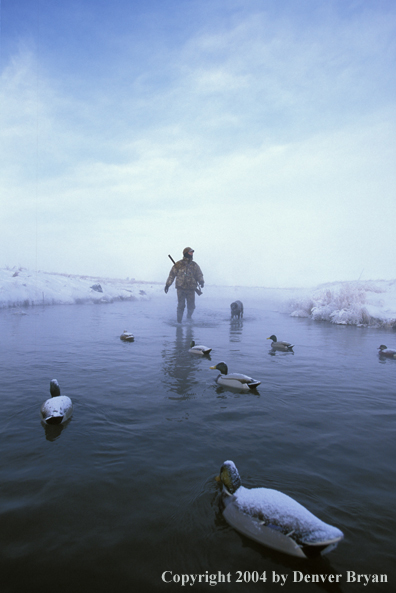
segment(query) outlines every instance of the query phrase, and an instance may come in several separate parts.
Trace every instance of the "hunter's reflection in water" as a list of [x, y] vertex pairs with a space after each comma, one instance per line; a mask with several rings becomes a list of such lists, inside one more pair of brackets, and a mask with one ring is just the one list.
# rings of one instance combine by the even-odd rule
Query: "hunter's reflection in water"
[[198, 377], [199, 374], [208, 371], [208, 379], [210, 372], [205, 364], [211, 360], [210, 355], [198, 356], [189, 352], [190, 347], [193, 340], [195, 341], [194, 333], [194, 329], [192, 325], [177, 325], [176, 331], [175, 341], [165, 344], [162, 354], [163, 360], [163, 370], [166, 378], [164, 382], [167, 386], [168, 392], [170, 392], [169, 399], [177, 399], [184, 400], [193, 398], [202, 392], [202, 381]]

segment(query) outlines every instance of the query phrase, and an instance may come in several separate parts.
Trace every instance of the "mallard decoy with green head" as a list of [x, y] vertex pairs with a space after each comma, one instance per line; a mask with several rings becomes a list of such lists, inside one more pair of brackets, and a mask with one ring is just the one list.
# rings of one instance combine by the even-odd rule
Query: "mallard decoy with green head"
[[378, 347], [379, 353], [382, 357], [383, 356], [391, 358], [396, 358], [396, 350], [387, 348], [388, 347], [384, 345], [380, 345], [379, 349]]
[[247, 391], [256, 388], [261, 382], [254, 379], [246, 375], [238, 373], [232, 373], [228, 374], [228, 368], [225, 362], [221, 362], [216, 365], [209, 368], [220, 371], [220, 374], [216, 377], [216, 382], [220, 385], [233, 388], [242, 389]]
[[243, 488], [239, 473], [234, 463], [229, 460], [223, 463], [219, 476], [215, 479], [221, 484], [222, 512], [224, 517], [231, 526], [244, 535], [266, 546], [285, 553], [302, 558], [314, 557], [328, 552], [335, 548], [345, 535], [338, 528], [324, 522], [315, 516], [302, 505], [289, 496], [277, 490], [266, 488]]
[[275, 335], [271, 335], [268, 339], [272, 339], [271, 345], [272, 349], [277, 350], [288, 352], [286, 351], [292, 351], [294, 345], [288, 342], [284, 341], [277, 341], [277, 337]]

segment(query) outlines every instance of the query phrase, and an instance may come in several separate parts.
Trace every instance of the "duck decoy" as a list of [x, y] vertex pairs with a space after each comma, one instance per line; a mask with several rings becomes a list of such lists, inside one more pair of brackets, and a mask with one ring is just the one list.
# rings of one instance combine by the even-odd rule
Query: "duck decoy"
[[207, 346], [201, 345], [197, 345], [196, 346], [195, 341], [191, 341], [189, 352], [194, 354], [203, 355], [208, 355], [212, 350], [212, 348], [208, 348]]
[[288, 351], [292, 351], [294, 345], [288, 342], [284, 341], [277, 341], [277, 337], [275, 335], [271, 335], [268, 339], [272, 339], [271, 346], [274, 350], [278, 350], [287, 352]]
[[134, 337], [132, 333], [131, 333], [126, 330], [123, 330], [125, 331], [121, 334], [120, 339], [123, 341], [133, 342], [134, 341]]
[[379, 353], [382, 357], [383, 356], [391, 358], [396, 358], [396, 350], [387, 348], [388, 347], [384, 345], [380, 345], [379, 349], [378, 347]]
[[238, 373], [232, 373], [228, 374], [228, 368], [225, 362], [221, 362], [216, 365], [209, 368], [212, 369], [216, 369], [220, 371], [220, 374], [217, 376], [216, 381], [219, 385], [240, 389], [248, 390], [256, 388], [261, 382], [254, 379], [246, 375]]
[[219, 475], [216, 479], [221, 485], [222, 489], [221, 493], [224, 519], [237, 531], [263, 545], [290, 555], [305, 558], [315, 557], [328, 552], [335, 548], [345, 535], [339, 529], [320, 520], [302, 505], [289, 496], [277, 490], [265, 488], [253, 488], [249, 489], [242, 486], [239, 473], [234, 463], [229, 460], [223, 463]]
[[53, 379], [50, 383], [50, 389], [51, 397], [44, 402], [41, 407], [41, 412], [42, 420], [47, 424], [52, 425], [63, 424], [72, 416], [73, 410], [73, 405], [71, 400], [69, 397], [61, 395], [60, 388], [57, 380]]

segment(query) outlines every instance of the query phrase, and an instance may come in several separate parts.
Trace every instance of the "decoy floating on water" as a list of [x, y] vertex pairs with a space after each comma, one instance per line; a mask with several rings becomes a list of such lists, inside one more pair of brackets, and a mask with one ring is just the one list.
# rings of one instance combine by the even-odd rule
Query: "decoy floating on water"
[[225, 362], [221, 362], [216, 365], [209, 368], [212, 369], [216, 369], [220, 371], [220, 374], [217, 376], [216, 381], [219, 385], [240, 389], [248, 390], [256, 388], [261, 382], [254, 379], [246, 375], [238, 373], [232, 373], [228, 374], [228, 368]]
[[207, 346], [201, 345], [195, 345], [195, 341], [191, 341], [189, 352], [194, 354], [203, 355], [207, 355], [211, 352], [212, 348], [208, 348]]
[[47, 424], [52, 425], [63, 424], [72, 416], [73, 410], [72, 400], [69, 397], [61, 395], [59, 385], [56, 379], [50, 381], [50, 388], [51, 398], [44, 402], [41, 407], [41, 412], [42, 420]]
[[256, 488], [248, 489], [243, 487], [237, 468], [232, 461], [225, 461], [216, 480], [222, 484], [222, 490], [223, 516], [230, 525], [244, 535], [270, 548], [301, 558], [314, 557], [332, 551], [344, 537], [343, 533], [337, 528], [322, 521], [295, 500], [280, 491], [266, 488]]
[[271, 346], [274, 350], [278, 350], [286, 352], [288, 351], [292, 351], [294, 345], [288, 342], [284, 341], [277, 341], [277, 337], [275, 335], [271, 335], [268, 339], [272, 339]]
[[380, 347], [378, 348], [380, 356], [385, 356], [391, 358], [396, 358], [396, 350], [387, 348], [388, 347], [384, 345], [380, 345]]
[[125, 331], [121, 334], [120, 339], [123, 341], [133, 342], [134, 341], [134, 337], [133, 334], [132, 334], [126, 330], [123, 330]]

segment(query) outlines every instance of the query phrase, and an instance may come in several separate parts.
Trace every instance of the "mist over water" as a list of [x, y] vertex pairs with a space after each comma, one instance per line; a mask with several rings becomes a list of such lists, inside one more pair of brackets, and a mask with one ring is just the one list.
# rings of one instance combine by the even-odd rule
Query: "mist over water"
[[[394, 383], [396, 361], [378, 358], [378, 344], [394, 341], [393, 330], [337, 325], [305, 318], [293, 318], [280, 311], [277, 302], [247, 292], [241, 295], [245, 308], [244, 320], [230, 322], [230, 295], [198, 298], [192, 324], [177, 325], [175, 294], [144, 301], [2, 310], [0, 316], [2, 369], [0, 406], [3, 441], [1, 469], [2, 496], [0, 500], [1, 532], [0, 572], [3, 592], [30, 591], [72, 591], [160, 591], [180, 589], [180, 585], [161, 581], [163, 571], [181, 574], [251, 571], [288, 574], [283, 591], [294, 591], [293, 570], [308, 574], [343, 574], [340, 584], [331, 586], [332, 591], [353, 591], [355, 585], [346, 583], [346, 572], [387, 574], [390, 583], [394, 581], [395, 533], [394, 493], [396, 484]], [[215, 477], [226, 458], [235, 461], [245, 487], [274, 487], [292, 496], [320, 518], [344, 531], [345, 539], [330, 555], [314, 562], [303, 562], [277, 553], [244, 538], [227, 525], [219, 510]], [[65, 426], [44, 428], [40, 422], [39, 407], [48, 396], [50, 379], [58, 379], [62, 393], [73, 399], [74, 415]], [[255, 393], [232, 392], [214, 383], [217, 372], [208, 368], [224, 359], [230, 371], [243, 372], [262, 382]], [[271, 353], [269, 335], [295, 343], [294, 354]], [[192, 339], [213, 348], [209, 359], [187, 353]], [[134, 343], [123, 343], [119, 337], [125, 328], [136, 336]], [[217, 585], [218, 590], [240, 591], [240, 584]], [[244, 590], [258, 591], [264, 584], [242, 584]], [[327, 588], [310, 582], [310, 592]], [[384, 585], [370, 585], [370, 590], [384, 590]], [[192, 589], [208, 590], [207, 582]]]

